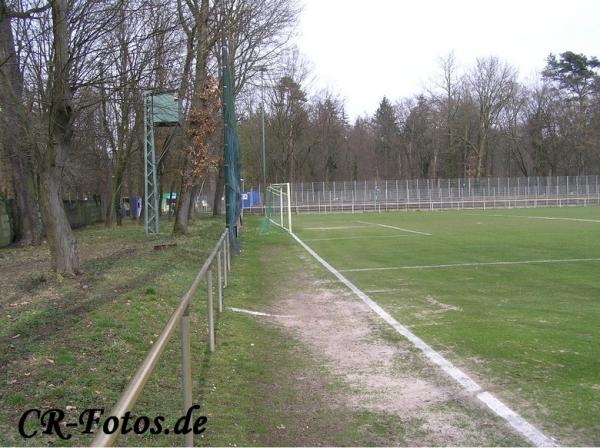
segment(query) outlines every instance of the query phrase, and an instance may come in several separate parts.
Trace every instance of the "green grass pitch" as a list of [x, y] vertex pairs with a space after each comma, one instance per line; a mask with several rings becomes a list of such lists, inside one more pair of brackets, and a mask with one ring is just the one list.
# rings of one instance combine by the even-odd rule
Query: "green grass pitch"
[[511, 405], [516, 410], [560, 438], [560, 432], [579, 433], [586, 443], [600, 444], [600, 270], [600, 207], [488, 210], [310, 215], [294, 215], [294, 232], [320, 255], [397, 319], [457, 365], [473, 375], [481, 385]]

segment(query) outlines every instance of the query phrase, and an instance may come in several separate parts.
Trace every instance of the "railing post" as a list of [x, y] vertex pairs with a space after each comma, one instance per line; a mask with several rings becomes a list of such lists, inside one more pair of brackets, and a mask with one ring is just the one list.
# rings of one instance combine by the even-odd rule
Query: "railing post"
[[217, 287], [218, 293], [218, 306], [219, 312], [223, 312], [223, 304], [222, 281], [222, 272], [221, 257], [221, 253], [220, 249], [217, 253], [217, 277], [218, 289]]
[[226, 244], [227, 244], [225, 239], [223, 242], [223, 245], [224, 243], [222, 262], [223, 260], [223, 266], [222, 264], [223, 272], [223, 286], [225, 289], [228, 285], [228, 274], [226, 264], [227, 253]]
[[[189, 326], [189, 304], [185, 310], [180, 320], [181, 355], [182, 357], [182, 377], [183, 399], [183, 415], [186, 415], [189, 409], [192, 405], [192, 385], [191, 362], [191, 350]], [[193, 446], [193, 430], [184, 435], [184, 446], [190, 447]]]
[[214, 320], [213, 315], [213, 309], [212, 286], [212, 271], [210, 268], [206, 271], [207, 285], [207, 314], [208, 328], [209, 344], [209, 348], [210, 352], [214, 352], [215, 348]]
[[231, 268], [231, 248], [230, 241], [229, 232], [227, 232], [226, 239], [226, 249], [227, 247], [226, 254], [226, 261], [227, 271], [229, 272]]

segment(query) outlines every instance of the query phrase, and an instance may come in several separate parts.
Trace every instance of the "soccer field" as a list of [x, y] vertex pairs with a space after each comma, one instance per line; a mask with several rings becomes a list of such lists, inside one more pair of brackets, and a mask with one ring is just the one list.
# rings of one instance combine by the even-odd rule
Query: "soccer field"
[[294, 233], [336, 269], [402, 324], [519, 413], [557, 438], [566, 433], [585, 444], [600, 444], [600, 247], [600, 207], [527, 209], [310, 215], [293, 215]]

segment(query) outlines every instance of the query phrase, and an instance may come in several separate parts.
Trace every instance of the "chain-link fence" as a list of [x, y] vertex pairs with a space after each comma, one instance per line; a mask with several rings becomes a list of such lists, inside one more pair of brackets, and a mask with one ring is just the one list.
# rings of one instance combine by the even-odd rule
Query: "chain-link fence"
[[[302, 182], [291, 183], [291, 206], [294, 213], [310, 212], [315, 213], [406, 210], [467, 209], [543, 207], [550, 206], [554, 207], [600, 205], [600, 178], [597, 174], [588, 176], [566, 176], [503, 178], [427, 179], [366, 181]], [[260, 212], [263, 205], [246, 208], [247, 212]], [[254, 192], [262, 188], [253, 188]]]

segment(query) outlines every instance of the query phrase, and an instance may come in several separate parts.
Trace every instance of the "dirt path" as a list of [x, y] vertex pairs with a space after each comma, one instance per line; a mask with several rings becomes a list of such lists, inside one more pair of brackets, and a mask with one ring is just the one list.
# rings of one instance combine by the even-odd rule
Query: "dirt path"
[[302, 287], [285, 289], [303, 293], [284, 293], [270, 312], [277, 315], [268, 319], [308, 346], [316, 359], [322, 360], [324, 367], [346, 386], [339, 389], [329, 400], [333, 407], [343, 407], [397, 416], [404, 424], [400, 430], [406, 434], [405, 441], [407, 445], [522, 445], [526, 444], [502, 421], [490, 413], [429, 363], [405, 340], [387, 330], [365, 304], [335, 283], [319, 281], [305, 273], [299, 281]]

